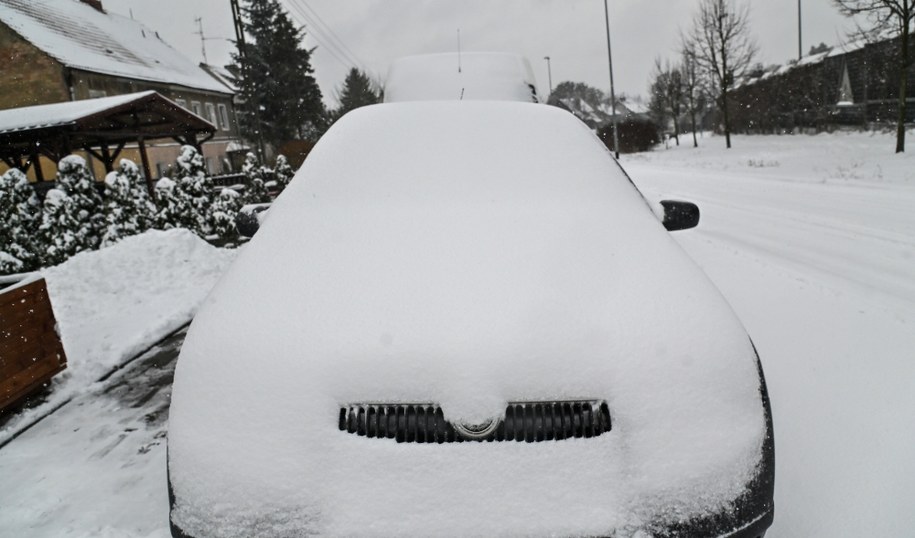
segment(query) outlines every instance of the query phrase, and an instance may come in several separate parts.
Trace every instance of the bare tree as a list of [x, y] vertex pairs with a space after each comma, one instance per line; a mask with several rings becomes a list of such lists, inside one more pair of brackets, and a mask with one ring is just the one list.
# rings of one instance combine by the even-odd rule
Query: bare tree
[[659, 125], [665, 128], [672, 123], [674, 130], [673, 136], [679, 146], [680, 127], [679, 122], [684, 99], [682, 77], [679, 67], [671, 65], [669, 61], [664, 65], [659, 57], [655, 62], [655, 68], [652, 75], [652, 81], [650, 85], [650, 95], [649, 110]]
[[757, 47], [749, 32], [749, 4], [734, 5], [734, 0], [702, 0], [693, 21], [693, 26], [690, 38], [695, 42], [696, 60], [700, 66], [709, 72], [715, 83], [717, 96], [717, 103], [722, 115], [727, 148], [731, 148], [731, 130], [728, 103], [729, 92], [735, 81], [743, 76], [752, 63], [757, 51]]
[[697, 124], [696, 117], [699, 109], [700, 93], [702, 89], [702, 84], [700, 78], [700, 71], [696, 49], [696, 43], [684, 35], [681, 54], [682, 58], [681, 63], [681, 68], [683, 83], [683, 91], [685, 95], [685, 103], [690, 121], [690, 126], [694, 147], [698, 147], [697, 132]]
[[915, 0], [833, 0], [838, 9], [845, 15], [850, 17], [859, 16], [865, 16], [872, 26], [870, 30], [878, 33], [885, 38], [891, 36], [897, 38], [899, 46], [895, 61], [899, 79], [897, 134], [896, 153], [905, 152], [905, 133], [907, 82], [907, 71], [915, 59], [911, 53], [909, 45], [912, 23], [915, 18]]

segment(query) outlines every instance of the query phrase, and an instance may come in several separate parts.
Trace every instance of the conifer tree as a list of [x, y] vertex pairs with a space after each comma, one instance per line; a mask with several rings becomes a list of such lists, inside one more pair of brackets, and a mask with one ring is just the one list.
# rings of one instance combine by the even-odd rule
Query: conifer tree
[[42, 266], [53, 266], [63, 262], [76, 253], [87, 249], [84, 238], [78, 232], [80, 224], [79, 219], [82, 212], [75, 198], [71, 197], [63, 189], [55, 188], [48, 191], [43, 204], [42, 217], [37, 237], [42, 250], [40, 262]]
[[243, 171], [245, 175], [245, 187], [244, 202], [247, 204], [263, 203], [270, 202], [271, 198], [265, 184], [263, 167], [261, 167], [255, 154], [249, 152], [246, 156], [245, 162], [243, 166]]
[[35, 237], [41, 216], [41, 206], [25, 174], [18, 169], [12, 168], [0, 177], [0, 239], [0, 274], [6, 274], [27, 271], [37, 268], [39, 260]]
[[278, 155], [274, 169], [274, 173], [278, 194], [282, 192], [288, 185], [295, 174], [295, 172], [284, 155]]
[[108, 246], [125, 237], [143, 232], [150, 227], [154, 209], [151, 205], [145, 190], [142, 186], [137, 187], [141, 180], [136, 164], [129, 160], [122, 158], [118, 170], [110, 173], [106, 176], [105, 207], [105, 213], [107, 229], [102, 239], [102, 246]]
[[227, 188], [223, 188], [212, 204], [211, 209], [211, 220], [213, 227], [213, 232], [222, 238], [227, 239], [235, 237], [237, 233], [235, 226], [235, 218], [242, 204], [241, 196], [234, 190]]
[[314, 49], [309, 50], [302, 47], [302, 41], [305, 35], [304, 29], [297, 27], [277, 0], [247, 0], [242, 8], [244, 29], [247, 36], [245, 48], [234, 55], [231, 70], [238, 80], [240, 98], [244, 105], [241, 111], [241, 126], [245, 136], [251, 140], [262, 141], [277, 147], [287, 140], [305, 138], [309, 132], [319, 130], [326, 114], [320, 90], [314, 77], [311, 56]]
[[182, 210], [179, 217], [179, 225], [194, 231], [199, 235], [204, 236], [211, 234], [210, 209], [213, 186], [211, 178], [206, 174], [203, 158], [194, 146], [186, 145], [181, 148], [181, 153], [177, 160], [178, 171], [182, 176], [178, 179], [176, 196], [179, 200], [179, 206]]
[[186, 204], [180, 196], [175, 182], [167, 177], [162, 177], [157, 181], [155, 186], [157, 210], [154, 219], [154, 228], [164, 230], [180, 227], [180, 223], [182, 215], [187, 212], [185, 208]]
[[58, 165], [58, 188], [67, 194], [69, 200], [75, 208], [75, 216], [77, 224], [72, 231], [79, 250], [94, 249], [98, 247], [106, 228], [102, 197], [96, 187], [96, 183], [89, 170], [84, 159], [76, 155], [71, 155], [61, 160]]
[[344, 81], [343, 86], [339, 93], [338, 99], [340, 106], [334, 111], [334, 119], [338, 119], [346, 113], [360, 107], [375, 104], [380, 102], [380, 92], [375, 89], [374, 85], [366, 74], [356, 68], [351, 68]]

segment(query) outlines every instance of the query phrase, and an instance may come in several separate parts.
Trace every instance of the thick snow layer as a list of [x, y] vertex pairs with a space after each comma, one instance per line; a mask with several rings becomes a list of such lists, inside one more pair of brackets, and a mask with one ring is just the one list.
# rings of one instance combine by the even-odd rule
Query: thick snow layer
[[177, 85], [224, 94], [231, 93], [226, 87], [189, 59], [160, 39], [156, 32], [129, 18], [112, 13], [102, 13], [82, 2], [71, 0], [4, 0], [0, 15], [0, 20], [33, 44], [68, 67], [99, 73]]
[[[593, 534], [724, 510], [755, 473], [765, 429], [754, 356], [744, 329], [706, 277], [679, 249], [589, 129], [565, 111], [536, 104], [482, 102], [388, 103], [356, 110], [335, 125], [314, 150], [292, 184], [275, 202], [270, 216], [195, 318], [178, 364], [170, 428], [172, 476], [179, 499], [175, 520], [193, 534], [205, 528], [220, 536], [235, 535], [245, 525], [255, 525], [260, 536], [286, 535], [295, 525], [329, 535], [420, 535]], [[507, 401], [606, 397], [613, 417], [613, 431], [599, 438], [563, 442], [411, 445], [358, 437], [336, 431], [340, 404], [367, 401], [438, 402], [450, 420], [501, 416]]]
[[105, 249], [80, 253], [60, 265], [42, 270], [68, 361], [68, 368], [54, 379], [53, 390], [47, 403], [26, 413], [0, 431], [1, 441], [33, 416], [83, 391], [103, 374], [188, 322], [212, 286], [236, 255], [236, 251], [217, 249], [187, 230], [176, 229], [167, 231], [151, 231], [127, 238]]
[[514, 54], [502, 53], [443, 53], [437, 54], [410, 56], [398, 59], [391, 66], [386, 80], [384, 101], [388, 103], [406, 101], [447, 100], [501, 100], [529, 102], [535, 99], [531, 91], [536, 85], [529, 63], [525, 58]]

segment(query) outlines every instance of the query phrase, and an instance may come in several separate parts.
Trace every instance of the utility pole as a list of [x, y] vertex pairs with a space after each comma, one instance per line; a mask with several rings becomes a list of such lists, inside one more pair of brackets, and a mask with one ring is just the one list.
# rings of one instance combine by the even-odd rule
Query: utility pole
[[550, 95], [552, 94], [553, 86], [552, 87], [551, 68], [551, 60], [550, 56], [545, 56], [544, 58], [546, 61], [548, 69], [549, 94]]
[[612, 61], [612, 54], [610, 32], [609, 12], [608, 7], [607, 0], [604, 0], [606, 27], [606, 32], [610, 80], [611, 96], [611, 103], [614, 145], [614, 151], [616, 159], [619, 159], [619, 144], [618, 121], [616, 110], [616, 104], [614, 84], [614, 79]]
[[205, 42], [206, 38], [204, 34], [202, 23], [202, 18], [198, 16], [194, 19], [198, 26], [198, 30], [195, 34], [199, 35], [201, 40], [202, 55], [204, 64], [209, 65], [208, 62]]
[[244, 29], [240, 8], [237, 0], [230, 0], [235, 33], [236, 37], [237, 47], [241, 56], [245, 56], [245, 46], [246, 48]]
[[802, 0], [798, 0], [798, 59], [799, 61], [803, 58], [802, 35]]

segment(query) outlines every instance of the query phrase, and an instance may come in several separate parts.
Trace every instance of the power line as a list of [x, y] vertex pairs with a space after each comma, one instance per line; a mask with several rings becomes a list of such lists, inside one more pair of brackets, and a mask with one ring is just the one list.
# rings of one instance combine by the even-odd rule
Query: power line
[[[335, 59], [344, 67], [350, 67], [355, 64], [352, 60], [341, 58], [342, 52], [338, 54], [333, 47], [327, 45], [324, 40], [319, 38], [316, 31], [312, 31], [311, 36]], [[304, 26], [311, 26], [311, 30], [317, 30], [316, 25], [313, 24], [310, 19], [299, 6], [290, 0], [289, 5], [296, 12], [292, 14], [294, 18], [298, 19], [298, 22]], [[304, 18], [304, 22], [300, 20]], [[296, 18], [295, 13], [298, 13]]]
[[[339, 61], [348, 67], [358, 67], [363, 71], [367, 71], [363, 63], [342, 41], [314, 10], [304, 3], [304, 0], [288, 0], [287, 2], [306, 22], [312, 29], [311, 35]], [[304, 8], [308, 8], [312, 15], [307, 14]]]
[[293, 0], [296, 1], [300, 1], [308, 11], [314, 15], [320, 25], [324, 27], [333, 39], [339, 44], [343, 51], [347, 52], [350, 58], [354, 59], [358, 65], [364, 69], [365, 65], [361, 60], [339, 37], [328, 24], [327, 25], [317, 12], [308, 4], [306, 0]]

